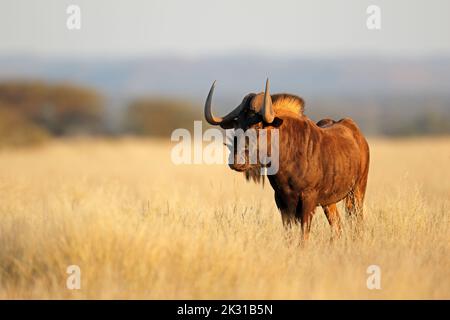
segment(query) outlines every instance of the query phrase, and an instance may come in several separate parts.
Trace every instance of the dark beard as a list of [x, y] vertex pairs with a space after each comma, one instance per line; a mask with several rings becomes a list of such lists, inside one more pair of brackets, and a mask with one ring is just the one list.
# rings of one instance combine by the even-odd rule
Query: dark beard
[[258, 184], [261, 183], [264, 187], [264, 180], [265, 182], [264, 175], [261, 174], [261, 166], [259, 165], [254, 165], [256, 166], [252, 166], [250, 169], [245, 171], [244, 174], [247, 181], [253, 180], [252, 181]]

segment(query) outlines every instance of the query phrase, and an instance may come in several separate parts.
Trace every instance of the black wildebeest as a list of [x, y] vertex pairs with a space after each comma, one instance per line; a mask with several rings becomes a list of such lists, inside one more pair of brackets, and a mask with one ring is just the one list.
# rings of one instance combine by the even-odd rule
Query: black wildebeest
[[[289, 94], [269, 94], [269, 83], [267, 79], [265, 91], [258, 94], [252, 93], [245, 96], [241, 104], [223, 118], [214, 116], [211, 109], [215, 83], [212, 85], [205, 104], [204, 114], [208, 124], [217, 125], [225, 129], [241, 129], [245, 131], [249, 129], [265, 129], [269, 132], [277, 128], [279, 138], [278, 147], [279, 167], [276, 174], [267, 176], [275, 192], [275, 199], [277, 206], [281, 212], [284, 225], [288, 226], [293, 222], [300, 222], [304, 239], [308, 238], [315, 207], [321, 206], [332, 228], [339, 235], [341, 228], [341, 220], [336, 204], [344, 199], [346, 211], [356, 217], [359, 222], [362, 218], [362, 211], [369, 169], [369, 146], [361, 131], [352, 119], [346, 118], [337, 121], [325, 119], [315, 123], [304, 114], [304, 102], [302, 98]], [[262, 164], [246, 161], [242, 164], [234, 163], [230, 164], [231, 169], [253, 175], [258, 174]]]

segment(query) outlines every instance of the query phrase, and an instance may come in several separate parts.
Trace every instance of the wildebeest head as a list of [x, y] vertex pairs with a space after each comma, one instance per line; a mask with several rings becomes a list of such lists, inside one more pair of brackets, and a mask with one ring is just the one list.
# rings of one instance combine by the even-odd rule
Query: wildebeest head
[[239, 154], [238, 150], [236, 137], [228, 143], [228, 147], [234, 152], [234, 159], [241, 157], [246, 157], [240, 161], [234, 161], [230, 162], [230, 168], [234, 170], [246, 173], [247, 179], [252, 178], [256, 181], [260, 181], [260, 168], [263, 166], [260, 161], [259, 156], [256, 162], [249, 161], [249, 155], [254, 154], [259, 154], [258, 150], [260, 138], [260, 129], [265, 129], [268, 156], [272, 149], [270, 143], [271, 130], [280, 126], [283, 121], [277, 115], [279, 111], [288, 109], [299, 115], [303, 114], [303, 100], [299, 97], [287, 94], [282, 94], [270, 95], [269, 81], [267, 78], [265, 91], [257, 94], [251, 93], [245, 96], [242, 101], [237, 107], [224, 117], [217, 117], [212, 114], [212, 99], [215, 86], [215, 81], [212, 85], [206, 100], [204, 112], [206, 121], [212, 125], [218, 125], [224, 129], [232, 129], [246, 133], [250, 131], [256, 133], [256, 143], [249, 144], [247, 139], [245, 139], [245, 151]]

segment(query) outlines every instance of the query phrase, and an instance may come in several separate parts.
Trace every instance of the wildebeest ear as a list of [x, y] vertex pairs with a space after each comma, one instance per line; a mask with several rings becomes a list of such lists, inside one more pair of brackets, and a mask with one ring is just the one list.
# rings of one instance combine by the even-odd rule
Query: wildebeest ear
[[282, 125], [281, 124], [283, 123], [283, 120], [281, 118], [275, 117], [273, 121], [270, 125], [274, 127], [278, 127]]

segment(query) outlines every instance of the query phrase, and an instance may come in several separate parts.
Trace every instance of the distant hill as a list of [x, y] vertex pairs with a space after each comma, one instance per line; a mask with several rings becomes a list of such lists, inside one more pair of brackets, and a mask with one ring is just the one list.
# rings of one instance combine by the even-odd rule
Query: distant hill
[[21, 77], [36, 77], [54, 80], [67, 80], [79, 82], [94, 86], [108, 93], [120, 93], [126, 95], [159, 94], [203, 97], [207, 91], [210, 83], [216, 78], [219, 82], [221, 94], [237, 94], [262, 88], [266, 77], [270, 76], [274, 90], [292, 91], [304, 95], [385, 95], [418, 93], [444, 95], [450, 95], [450, 58], [418, 59], [386, 58], [347, 58], [325, 59], [303, 58], [270, 58], [247, 56], [216, 57], [189, 59], [173, 57], [163, 57], [124, 59], [94, 58], [90, 59], [46, 58], [23, 56], [8, 57], [0, 56], [0, 78]]
[[0, 80], [4, 79], [31, 78], [52, 81], [68, 81], [94, 87], [110, 99], [110, 110], [116, 110], [122, 108], [132, 98], [149, 96], [168, 96], [190, 100], [201, 106], [213, 80], [218, 80], [215, 100], [218, 112], [225, 112], [238, 103], [243, 96], [249, 92], [262, 90], [265, 78], [270, 76], [273, 93], [283, 91], [301, 95], [306, 100], [306, 111], [310, 116], [319, 118], [323, 116], [352, 116], [363, 122], [362, 126], [371, 132], [378, 133], [387, 131], [378, 127], [385, 122], [409, 120], [408, 127], [422, 121], [429, 109], [434, 118], [440, 119], [439, 126], [446, 126], [450, 121], [450, 57], [421, 59], [387, 58], [358, 58], [346, 57], [331, 59], [299, 58], [294, 57], [274, 58], [238, 55], [234, 56], [195, 58], [165, 57], [145, 57], [129, 59], [96, 58], [88, 59], [36, 57], [24, 56], [0, 56]]

